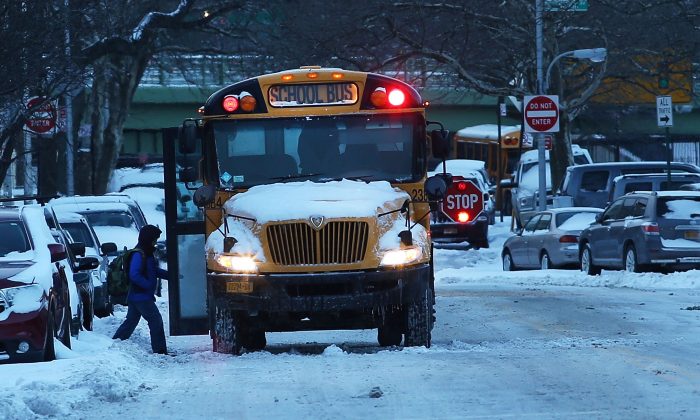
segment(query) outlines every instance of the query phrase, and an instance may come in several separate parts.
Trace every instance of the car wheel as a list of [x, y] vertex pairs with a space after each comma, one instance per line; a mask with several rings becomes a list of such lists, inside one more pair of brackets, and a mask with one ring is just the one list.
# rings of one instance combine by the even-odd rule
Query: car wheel
[[47, 318], [47, 322], [45, 340], [42, 355], [42, 361], [51, 361], [55, 360], [54, 334], [54, 323], [55, 309], [51, 308]]
[[83, 302], [83, 327], [88, 331], [93, 331], [94, 313], [94, 309], [93, 302], [88, 300]]
[[543, 270], [547, 270], [551, 268], [551, 263], [547, 252], [543, 251], [540, 257], [540, 269]]
[[628, 245], [625, 250], [624, 259], [623, 263], [625, 271], [632, 273], [639, 273], [641, 270], [638, 263], [636, 251], [634, 245]]
[[69, 349], [71, 348], [71, 332], [72, 312], [68, 302], [67, 301], [63, 311], [64, 313], [64, 320], [60, 329], [56, 331], [57, 335], [56, 337], [61, 341], [63, 345]]
[[597, 275], [601, 273], [601, 269], [593, 264], [592, 258], [592, 254], [591, 249], [589, 244], [586, 244], [583, 249], [581, 253], [580, 259], [581, 267], [581, 271], [589, 275]]
[[503, 271], [517, 271], [517, 269], [513, 262], [512, 257], [509, 251], [505, 251], [503, 254], [502, 259], [502, 263]]

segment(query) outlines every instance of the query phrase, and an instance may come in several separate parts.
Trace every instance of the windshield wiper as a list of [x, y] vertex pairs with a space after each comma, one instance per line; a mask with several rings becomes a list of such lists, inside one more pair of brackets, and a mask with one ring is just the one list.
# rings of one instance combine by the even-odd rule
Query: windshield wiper
[[270, 177], [269, 179], [276, 180], [286, 180], [302, 178], [317, 176], [324, 175], [321, 173], [309, 173], [305, 174], [301, 173], [303, 174], [293, 174], [285, 176], [274, 177]]

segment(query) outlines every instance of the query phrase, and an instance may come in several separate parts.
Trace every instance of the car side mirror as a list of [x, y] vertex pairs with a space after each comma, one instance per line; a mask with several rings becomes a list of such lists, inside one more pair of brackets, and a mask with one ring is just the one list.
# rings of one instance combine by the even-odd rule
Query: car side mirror
[[598, 223], [602, 223], [604, 220], [604, 213], [597, 213], [595, 217], [595, 221]]
[[179, 150], [181, 154], [190, 154], [195, 152], [197, 148], [197, 143], [200, 137], [199, 132], [199, 128], [194, 124], [183, 124], [179, 131]]
[[525, 228], [518, 228], [516, 231], [516, 235], [518, 236], [522, 236], [524, 229]]
[[116, 253], [118, 249], [116, 244], [112, 242], [109, 242], [101, 244], [100, 249], [101, 253], [105, 255]]
[[443, 160], [449, 157], [450, 149], [449, 138], [449, 131], [442, 129], [440, 130], [435, 130], [431, 131], [430, 135], [431, 139], [431, 147], [433, 156], [438, 159]]
[[71, 243], [68, 245], [72, 253], [76, 256], [84, 256], [85, 254], [85, 244], [82, 242], [73, 242], [75, 243]]
[[99, 267], [100, 263], [98, 259], [94, 257], [85, 257], [77, 259], [76, 270], [81, 271], [91, 270], [95, 269]]
[[517, 188], [518, 184], [517, 182], [516, 182], [512, 179], [502, 179], [499, 184], [500, 188], [504, 189], [508, 189]]
[[67, 258], [67, 254], [64, 245], [60, 244], [47, 244], [51, 257], [51, 262], [57, 262]]

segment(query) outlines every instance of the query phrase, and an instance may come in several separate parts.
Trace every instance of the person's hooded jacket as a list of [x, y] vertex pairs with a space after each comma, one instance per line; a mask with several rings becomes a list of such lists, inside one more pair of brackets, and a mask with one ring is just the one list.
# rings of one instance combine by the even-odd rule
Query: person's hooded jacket
[[127, 300], [135, 302], [151, 301], [155, 301], [155, 295], [158, 284], [158, 278], [167, 279], [167, 271], [160, 269], [154, 255], [157, 240], [162, 231], [157, 227], [152, 225], [146, 225], [140, 230], [137, 247], [141, 252], [133, 252], [130, 257], [129, 268], [129, 273], [130, 287]]

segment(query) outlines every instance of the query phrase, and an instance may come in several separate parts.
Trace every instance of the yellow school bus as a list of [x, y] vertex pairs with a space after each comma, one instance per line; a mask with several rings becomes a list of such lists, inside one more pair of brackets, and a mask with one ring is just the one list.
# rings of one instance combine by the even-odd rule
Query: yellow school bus
[[[201, 119], [187, 121], [177, 130], [165, 130], [166, 202], [171, 334], [210, 333], [215, 352], [237, 354], [266, 347], [265, 332], [335, 329], [378, 329], [379, 345], [430, 346], [434, 303], [432, 248], [429, 232], [429, 201], [444, 193], [444, 178], [426, 180], [427, 150], [443, 160], [447, 151], [447, 134], [440, 124], [425, 121], [425, 106], [419, 94], [407, 83], [379, 74], [311, 66], [263, 75], [232, 84], [211, 95], [200, 111]], [[174, 185], [184, 182], [193, 189], [193, 181], [202, 183], [192, 196], [194, 203], [205, 209], [203, 220], [182, 221], [176, 217], [176, 209], [189, 203], [190, 196], [173, 195]], [[440, 127], [427, 134], [430, 123]]]

